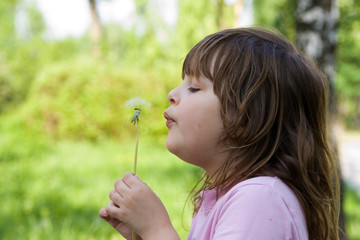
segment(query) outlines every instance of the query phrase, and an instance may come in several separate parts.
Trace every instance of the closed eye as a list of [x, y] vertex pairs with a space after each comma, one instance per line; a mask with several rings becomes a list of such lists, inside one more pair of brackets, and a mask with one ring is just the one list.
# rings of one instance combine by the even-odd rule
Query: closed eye
[[194, 93], [200, 90], [201, 89], [190, 87], [188, 89], [190, 92]]

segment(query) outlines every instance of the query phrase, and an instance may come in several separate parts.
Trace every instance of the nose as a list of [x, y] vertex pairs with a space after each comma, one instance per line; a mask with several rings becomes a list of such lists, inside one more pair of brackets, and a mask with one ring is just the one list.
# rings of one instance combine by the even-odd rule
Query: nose
[[168, 94], [168, 101], [171, 102], [169, 103], [173, 105], [174, 104], [177, 102], [175, 92], [176, 88], [174, 89], [172, 89]]

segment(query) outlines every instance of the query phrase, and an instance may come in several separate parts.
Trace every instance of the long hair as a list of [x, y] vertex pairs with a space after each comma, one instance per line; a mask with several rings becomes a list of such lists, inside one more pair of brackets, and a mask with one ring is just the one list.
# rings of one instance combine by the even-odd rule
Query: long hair
[[310, 239], [338, 239], [339, 186], [337, 165], [328, 144], [327, 127], [328, 91], [328, 81], [311, 60], [300, 54], [294, 46], [281, 34], [258, 28], [241, 28], [224, 30], [208, 36], [192, 48], [184, 61], [182, 74], [198, 78], [204, 77], [212, 81], [214, 90], [220, 101], [220, 111], [225, 131], [220, 142], [225, 145], [229, 156], [224, 165], [219, 168], [214, 176], [205, 176], [203, 184], [198, 191], [193, 191], [194, 214], [198, 211], [202, 203], [201, 192], [208, 189], [217, 189], [218, 196], [243, 180], [259, 176], [277, 176], [291, 188], [297, 196], [302, 206], [305, 216]]

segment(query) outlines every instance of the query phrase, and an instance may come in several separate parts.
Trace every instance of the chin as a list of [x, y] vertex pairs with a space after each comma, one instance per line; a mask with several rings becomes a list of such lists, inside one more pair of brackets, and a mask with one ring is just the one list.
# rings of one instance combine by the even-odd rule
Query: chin
[[176, 149], [174, 145], [174, 144], [171, 143], [171, 140], [170, 142], [168, 138], [166, 141], [166, 146], [169, 152], [170, 152], [176, 155], [175, 153], [176, 151], [175, 152]]
[[169, 152], [177, 156], [178, 158], [183, 159], [181, 148], [179, 148], [179, 145], [175, 143], [177, 142], [170, 141], [168, 138], [166, 141], [166, 146]]

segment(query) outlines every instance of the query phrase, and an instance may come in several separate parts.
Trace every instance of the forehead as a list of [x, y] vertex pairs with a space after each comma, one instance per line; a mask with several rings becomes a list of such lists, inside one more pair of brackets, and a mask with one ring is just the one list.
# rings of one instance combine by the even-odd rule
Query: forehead
[[201, 76], [197, 77], [192, 75], [185, 74], [183, 80], [185, 81], [189, 81], [191, 83], [197, 83], [201, 82], [201, 78], [202, 78]]
[[200, 75], [196, 75], [186, 74], [184, 75], [183, 80], [187, 80], [192, 82], [197, 83], [205, 81], [211, 81], [210, 79], [203, 74], [201, 73], [198, 74]]
[[[193, 47], [187, 55], [184, 62], [182, 72], [182, 76], [184, 79], [185, 75], [192, 76], [198, 78], [204, 77], [212, 81], [213, 77], [214, 66], [219, 63], [219, 58], [221, 50], [220, 46], [206, 44], [206, 40], [205, 42], [201, 42]], [[222, 58], [223, 57], [221, 53]]]

